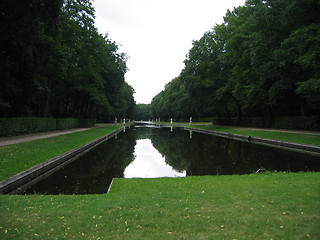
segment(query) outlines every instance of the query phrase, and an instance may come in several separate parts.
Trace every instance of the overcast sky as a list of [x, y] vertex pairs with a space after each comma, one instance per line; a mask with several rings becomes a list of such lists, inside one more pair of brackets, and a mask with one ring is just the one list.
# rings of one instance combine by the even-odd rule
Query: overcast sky
[[164, 89], [165, 84], [169, 82], [174, 78], [178, 76], [184, 67], [184, 61], [187, 53], [192, 46], [192, 40], [197, 40], [201, 38], [206, 31], [211, 30], [212, 27], [223, 22], [223, 15], [224, 17], [228, 9], [233, 10], [234, 7], [243, 6], [246, 0], [94, 0], [94, 5], [96, 12], [96, 26], [101, 34], [107, 33], [110, 39], [116, 42], [120, 47], [120, 51], [128, 54], [129, 58], [127, 64], [129, 70], [125, 76], [126, 80], [135, 90], [135, 101], [138, 103], [150, 103], [153, 97]]

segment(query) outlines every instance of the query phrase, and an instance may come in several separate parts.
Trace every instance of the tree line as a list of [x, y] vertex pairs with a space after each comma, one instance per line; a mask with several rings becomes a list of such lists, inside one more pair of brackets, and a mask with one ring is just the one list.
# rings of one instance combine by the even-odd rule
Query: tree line
[[28, 116], [45, 117], [53, 117], [94, 118], [106, 121], [113, 121], [115, 117], [122, 118], [129, 118], [134, 112], [135, 102], [133, 97], [134, 89], [124, 81], [124, 75], [127, 71], [126, 62], [127, 56], [123, 53], [119, 53], [117, 44], [109, 38], [98, 33], [94, 25], [94, 10], [91, 0], [48, 0], [44, 1], [34, 0], [22, 1], [2, 0], [0, 4], [0, 32], [0, 76], [1, 80], [0, 93], [0, 117], [24, 117]]
[[[196, 118], [203, 117], [233, 118], [256, 117], [304, 116], [319, 115], [320, 111], [320, 2], [316, 0], [247, 0], [244, 6], [237, 7], [232, 11], [227, 11], [222, 24], [215, 25], [212, 30], [208, 31], [198, 40], [193, 41], [192, 47], [184, 60], [185, 66], [180, 75], [167, 84], [164, 90], [154, 97], [150, 106], [151, 118], [170, 119], [168, 118], [182, 119], [191, 116]], [[142, 106], [145, 110], [147, 106]]]

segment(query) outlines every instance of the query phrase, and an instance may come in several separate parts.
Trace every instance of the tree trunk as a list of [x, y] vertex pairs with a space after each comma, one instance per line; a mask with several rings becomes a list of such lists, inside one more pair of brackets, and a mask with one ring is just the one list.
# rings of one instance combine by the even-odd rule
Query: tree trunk
[[241, 120], [242, 118], [242, 109], [241, 104], [237, 103], [237, 116], [238, 120]]
[[44, 108], [43, 116], [45, 119], [48, 115], [49, 109], [50, 97], [50, 93], [49, 91], [46, 95], [45, 99]]
[[300, 108], [301, 112], [301, 116], [305, 116], [305, 112], [304, 101], [303, 97], [301, 97]]

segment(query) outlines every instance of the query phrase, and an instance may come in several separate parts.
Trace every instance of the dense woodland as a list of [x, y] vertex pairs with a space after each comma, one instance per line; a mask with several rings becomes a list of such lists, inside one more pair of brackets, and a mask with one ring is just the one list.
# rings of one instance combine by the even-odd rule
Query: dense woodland
[[[195, 118], [204, 117], [234, 118], [255, 117], [308, 116], [319, 115], [320, 111], [320, 2], [316, 0], [248, 0], [245, 5], [227, 12], [224, 18], [224, 23], [214, 26], [213, 30], [206, 32], [199, 40], [195, 40], [185, 60], [185, 66], [180, 75], [167, 84], [164, 90], [153, 98], [151, 106], [152, 118], [168, 119], [172, 117], [176, 119], [182, 119], [191, 116]], [[145, 110], [147, 106], [142, 105], [141, 108]]]
[[0, 117], [53, 117], [94, 118], [106, 121], [113, 121], [115, 117], [124, 118], [133, 115], [135, 104], [133, 97], [134, 89], [124, 81], [124, 75], [127, 70], [126, 63], [127, 55], [118, 52], [118, 46], [106, 36], [100, 35], [94, 25], [94, 10], [90, 0], [48, 0], [44, 1], [34, 0], [23, 1], [1, 0], [0, 5], [0, 76], [1, 80], [0, 93]]
[[0, 5], [0, 117], [16, 117], [93, 118], [104, 121], [114, 121], [115, 117], [119, 118], [153, 119], [160, 118], [164, 120], [171, 118], [177, 120], [188, 119], [191, 115], [195, 118], [213, 117], [218, 118], [235, 118], [297, 116], [309, 116], [320, 115], [320, 2], [316, 0], [247, 0], [246, 4], [226, 13], [223, 23], [215, 26], [198, 40], [193, 41], [192, 47], [186, 57], [185, 66], [180, 75], [167, 84], [164, 90], [154, 97], [151, 104], [136, 104], [133, 97], [134, 89], [125, 82], [124, 77], [127, 70], [126, 63], [127, 55], [119, 53], [117, 44], [106, 36], [100, 35], [94, 25], [94, 11], [91, 0], [49, 0], [45, 1], [33, 0], [23, 1], [1, 0]]

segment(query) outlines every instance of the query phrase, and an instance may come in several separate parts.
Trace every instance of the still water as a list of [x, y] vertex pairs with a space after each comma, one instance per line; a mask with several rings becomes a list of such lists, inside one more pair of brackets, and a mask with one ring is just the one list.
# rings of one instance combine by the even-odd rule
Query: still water
[[260, 168], [264, 168], [270, 171], [288, 171], [292, 172], [307, 171], [320, 171], [320, 157], [249, 143], [194, 132], [192, 133], [181, 128], [153, 127], [142, 127], [136, 126], [128, 129], [98, 146], [46, 178], [40, 181], [27, 190], [26, 194], [38, 193], [43, 194], [85, 194], [106, 193], [112, 178], [141, 178], [197, 176], [206, 175], [221, 175], [254, 173]]
[[136, 142], [134, 153], [135, 158], [131, 164], [125, 168], [124, 173], [124, 178], [146, 178], [169, 177], [182, 177], [186, 176], [186, 171], [179, 172], [172, 167], [168, 164], [167, 164], [165, 160], [165, 156], [161, 155], [154, 147], [150, 139], [141, 139]]

